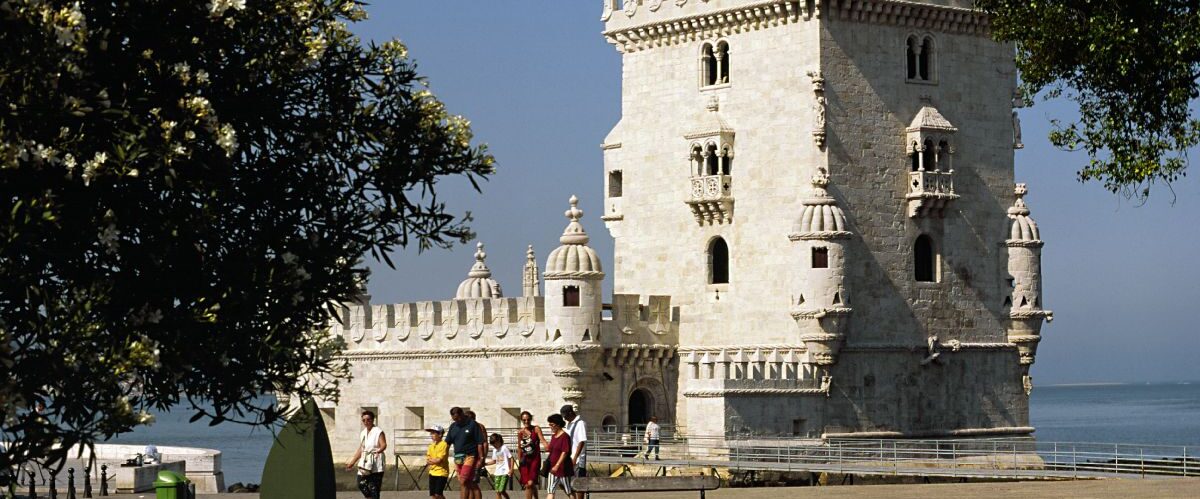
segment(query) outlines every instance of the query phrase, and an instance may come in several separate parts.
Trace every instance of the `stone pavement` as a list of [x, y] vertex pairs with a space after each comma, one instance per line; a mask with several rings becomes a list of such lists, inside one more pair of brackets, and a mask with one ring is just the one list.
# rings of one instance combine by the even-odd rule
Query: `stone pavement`
[[[1055, 499], [1062, 498], [1110, 499], [1139, 498], [1200, 498], [1200, 479], [1122, 479], [1043, 482], [1013, 482], [913, 485], [861, 485], [855, 486], [726, 488], [708, 493], [707, 497], [717, 499], [836, 498], [847, 499], [918, 497], [927, 499], [946, 498], [966, 499], [987, 498]], [[429, 497], [426, 491], [384, 492], [383, 499], [423, 499]], [[698, 493], [645, 493], [637, 496], [649, 499], [695, 499]], [[258, 494], [218, 494], [214, 495], [199, 495], [199, 499], [259, 499]], [[108, 496], [114, 499], [153, 499], [154, 493]], [[337, 499], [355, 499], [363, 497], [358, 492], [340, 492]], [[597, 498], [618, 497], [618, 494], [595, 494]], [[516, 498], [524, 495], [514, 490], [509, 496]], [[459, 496], [452, 490], [446, 497], [453, 499]], [[489, 499], [495, 496], [485, 492], [484, 499]]]

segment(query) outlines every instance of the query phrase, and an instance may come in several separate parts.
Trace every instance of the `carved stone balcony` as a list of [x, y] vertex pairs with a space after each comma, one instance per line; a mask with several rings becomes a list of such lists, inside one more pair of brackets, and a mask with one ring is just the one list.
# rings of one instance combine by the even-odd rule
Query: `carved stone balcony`
[[936, 170], [932, 171], [920, 170], [910, 172], [909, 192], [906, 197], [908, 201], [908, 217], [925, 217], [932, 216], [943, 217], [946, 206], [959, 197], [954, 191], [953, 178], [953, 170], [944, 172]]
[[690, 178], [691, 188], [689, 197], [686, 202], [690, 207], [698, 223], [705, 225], [732, 223], [733, 209], [734, 200], [731, 193], [731, 175], [707, 175], [705, 176], [694, 176]]

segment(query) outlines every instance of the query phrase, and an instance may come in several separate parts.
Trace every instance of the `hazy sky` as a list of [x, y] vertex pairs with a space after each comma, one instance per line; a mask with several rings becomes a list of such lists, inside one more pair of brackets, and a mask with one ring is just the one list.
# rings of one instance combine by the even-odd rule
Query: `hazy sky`
[[[478, 141], [487, 143], [497, 159], [498, 171], [478, 195], [465, 182], [454, 180], [439, 185], [439, 191], [454, 212], [473, 212], [473, 226], [487, 250], [489, 267], [509, 295], [519, 295], [526, 244], [534, 244], [541, 267], [566, 223], [563, 213], [571, 194], [579, 195], [592, 245], [603, 257], [606, 270], [612, 268], [612, 241], [599, 218], [603, 176], [600, 142], [620, 117], [620, 55], [600, 36], [599, 1], [507, 1], [439, 0], [435, 2], [378, 1], [367, 9], [371, 19], [355, 28], [363, 37], [380, 41], [396, 37], [406, 43], [433, 90], [453, 112], [470, 118]], [[1170, 187], [1158, 185], [1145, 205], [1107, 192], [1098, 183], [1080, 184], [1075, 175], [1087, 156], [1055, 150], [1045, 138], [1052, 118], [1070, 119], [1073, 111], [1067, 102], [1040, 102], [1021, 112], [1026, 149], [1016, 152], [1016, 181], [1029, 183], [1028, 204], [1046, 242], [1043, 252], [1044, 300], [1057, 319], [1045, 326], [1033, 374], [1036, 384], [1200, 380], [1200, 339], [1195, 322], [1200, 315], [1200, 183], [1200, 171]], [[395, 256], [396, 270], [376, 264], [369, 288], [375, 304], [450, 298], [472, 264], [473, 244], [451, 250], [406, 250]]]

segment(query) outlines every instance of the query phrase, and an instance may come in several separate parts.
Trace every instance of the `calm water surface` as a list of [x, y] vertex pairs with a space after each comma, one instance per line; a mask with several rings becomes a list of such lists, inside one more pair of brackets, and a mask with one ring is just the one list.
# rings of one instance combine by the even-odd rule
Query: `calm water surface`
[[[1036, 437], [1042, 441], [1131, 443], [1196, 446], [1200, 451], [1200, 383], [1194, 384], [1136, 384], [1081, 386], [1057, 386], [1035, 387], [1031, 397], [1031, 423], [1037, 428]], [[169, 445], [210, 448], [221, 450], [226, 484], [260, 482], [262, 468], [274, 438], [269, 430], [225, 423], [212, 427], [202, 422], [188, 424], [190, 413], [178, 411], [157, 415], [157, 423], [115, 439], [120, 443]]]

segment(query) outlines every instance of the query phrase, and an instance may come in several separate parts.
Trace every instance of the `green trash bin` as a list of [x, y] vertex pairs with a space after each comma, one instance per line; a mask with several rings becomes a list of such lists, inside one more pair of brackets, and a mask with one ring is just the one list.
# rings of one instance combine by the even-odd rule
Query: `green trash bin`
[[193, 499], [190, 493], [190, 481], [180, 474], [169, 470], [159, 471], [157, 479], [154, 483], [155, 493], [156, 499]]

